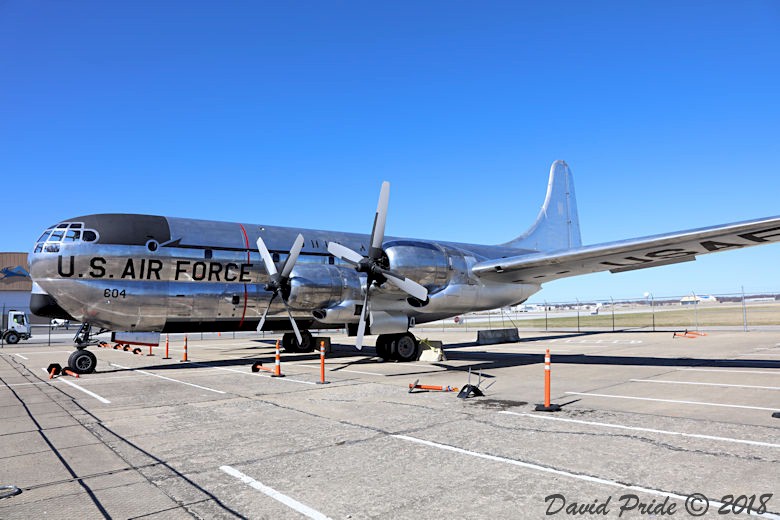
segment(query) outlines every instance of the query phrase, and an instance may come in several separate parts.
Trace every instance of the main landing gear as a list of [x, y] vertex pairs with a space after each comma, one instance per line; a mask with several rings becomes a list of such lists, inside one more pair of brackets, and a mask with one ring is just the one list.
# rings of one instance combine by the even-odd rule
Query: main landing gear
[[94, 372], [97, 364], [96, 356], [91, 352], [85, 349], [87, 346], [96, 344], [97, 340], [92, 338], [95, 335], [105, 331], [101, 329], [95, 334], [92, 330], [92, 326], [87, 323], [83, 323], [74, 337], [74, 342], [77, 350], [70, 355], [68, 361], [68, 365], [70, 369], [78, 374], [88, 374]]
[[394, 360], [404, 362], [416, 361], [419, 356], [419, 343], [412, 333], [407, 332], [399, 334], [389, 334], [379, 335], [376, 342], [376, 351], [378, 356], [385, 360]]
[[294, 333], [284, 333], [282, 340], [282, 346], [286, 352], [312, 352], [315, 348], [313, 336], [309, 331], [305, 330], [300, 331], [302, 342], [300, 346]]

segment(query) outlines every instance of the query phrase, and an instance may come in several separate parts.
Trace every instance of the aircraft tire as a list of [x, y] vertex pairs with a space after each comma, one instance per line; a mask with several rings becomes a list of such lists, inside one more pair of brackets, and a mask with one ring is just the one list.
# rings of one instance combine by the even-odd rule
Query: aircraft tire
[[419, 344], [414, 336], [410, 333], [398, 334], [394, 341], [394, 356], [398, 361], [405, 362], [416, 361], [419, 355]]
[[[307, 330], [301, 331], [301, 337], [303, 341], [303, 344], [298, 346], [298, 352], [312, 352], [315, 348], [313, 335]], [[293, 343], [297, 344], [297, 338], [293, 337]]]
[[68, 363], [69, 368], [78, 374], [86, 374], [93, 373], [95, 370], [97, 362], [96, 356], [91, 352], [85, 349], [80, 349], [75, 351], [69, 356]]
[[282, 346], [286, 352], [296, 353], [301, 352], [312, 352], [314, 349], [314, 340], [312, 334], [307, 330], [300, 331], [303, 344], [299, 345], [296, 337], [294, 333], [284, 333], [282, 341]]
[[10, 332], [6, 333], [5, 338], [6, 343], [11, 344], [15, 344], [19, 342], [20, 338], [20, 337], [17, 333], [13, 331], [8, 331]]
[[394, 339], [393, 335], [381, 335], [377, 337], [376, 346], [376, 350], [377, 356], [381, 358], [385, 361], [393, 359], [393, 352], [395, 348]]
[[299, 352], [297, 342], [294, 333], [284, 333], [282, 340], [282, 347], [286, 352], [293, 353]]

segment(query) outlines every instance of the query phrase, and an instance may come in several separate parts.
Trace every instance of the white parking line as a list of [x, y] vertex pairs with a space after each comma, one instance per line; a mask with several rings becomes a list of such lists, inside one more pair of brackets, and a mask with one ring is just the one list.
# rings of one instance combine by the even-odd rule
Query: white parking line
[[553, 339], [548, 341], [569, 344], [576, 344], [580, 345], [585, 344], [589, 344], [595, 346], [626, 345], [638, 345], [643, 343], [643, 340], [605, 340], [583, 339], [569, 339], [562, 338], [558, 339]]
[[721, 369], [709, 369], [687, 368], [682, 368], [678, 370], [685, 371], [712, 372], [733, 373], [740, 373], [761, 374], [778, 375], [780, 374], [780, 370], [776, 371], [765, 371], [743, 370]]
[[303, 384], [311, 385], [315, 385], [318, 383], [312, 382], [299, 380], [292, 378], [286, 377], [279, 378], [275, 378], [270, 375], [265, 374], [248, 372], [224, 367], [215, 367], [211, 365], [204, 363], [200, 363], [191, 362], [187, 363], [192, 365], [208, 367], [224, 371], [227, 371], [244, 375], [248, 375], [252, 376], [269, 378], [277, 380], [285, 381]]
[[755, 389], [759, 389], [780, 390], [780, 387], [768, 386], [743, 385], [735, 384], [716, 383], [696, 382], [679, 381], [661, 380], [637, 379], [631, 379], [628, 381], [637, 382], [662, 383], [669, 384], [695, 385], [706, 386], [729, 387]]
[[112, 363], [109, 364], [115, 367], [134, 371], [143, 374], [174, 382], [209, 391], [221, 394], [225, 394], [226, 392], [183, 381], [170, 378], [139, 369], [135, 369], [128, 367]]
[[[642, 492], [658, 496], [667, 497], [685, 502], [688, 496], [662, 490], [627, 484], [603, 478], [580, 473], [576, 473], [512, 459], [476, 452], [404, 435], [391, 435], [396, 438], [440, 449], [487, 460], [509, 464], [537, 471], [614, 487]], [[780, 519], [780, 515], [769, 513], [760, 514], [752, 513], [758, 516], [774, 519]], [[709, 504], [721, 508], [724, 504], [710, 499]]]
[[[22, 354], [31, 355], [38, 354], [48, 354], [46, 355], [61, 353], [70, 353], [73, 351], [57, 351], [41, 350], [43, 351], [22, 352], [18, 354]], [[3, 354], [7, 354], [4, 351]], [[15, 355], [17, 354], [12, 354]]]
[[20, 354], [16, 353], [14, 355], [20, 358], [25, 360], [29, 360], [30, 359]]
[[[59, 378], [55, 381], [61, 382], [67, 384], [80, 391], [96, 399], [105, 404], [110, 404], [111, 402], [101, 396], [82, 387], [71, 382], [66, 379]], [[42, 368], [43, 371], [48, 374], [47, 368]]]
[[565, 392], [566, 394], [599, 397], [640, 400], [649, 401], [698, 405], [734, 408], [760, 410], [771, 411], [777, 411], [776, 408], [755, 407], [751, 406], [714, 403], [701, 402], [695, 401], [674, 400], [628, 396], [578, 392]]
[[[345, 369], [331, 368], [327, 371], [334, 372], [347, 372], [368, 375], [383, 376], [384, 378], [387, 374], [376, 373], [372, 372], [356, 371], [357, 370]], [[319, 364], [313, 365], [315, 364], [294, 363], [290, 363], [290, 365], [304, 368], [315, 369], [319, 370], [320, 366]]]
[[360, 374], [367, 375], [382, 376], [386, 378], [387, 374], [377, 373], [373, 372], [361, 371], [349, 369], [342, 369], [338, 371], [341, 372], [355, 373]]
[[304, 504], [265, 485], [230, 466], [225, 465], [218, 468], [224, 472], [240, 480], [244, 483], [257, 490], [278, 501], [309, 518], [317, 520], [331, 520], [330, 518], [316, 510]]
[[780, 448], [780, 444], [776, 444], [764, 442], [714, 436], [662, 430], [621, 425], [616, 424], [587, 421], [556, 417], [545, 415], [537, 415], [507, 411], [502, 411], [497, 413], [533, 418], [536, 419], [557, 421], [611, 428], [654, 433], [704, 439], [738, 443], [765, 447]]

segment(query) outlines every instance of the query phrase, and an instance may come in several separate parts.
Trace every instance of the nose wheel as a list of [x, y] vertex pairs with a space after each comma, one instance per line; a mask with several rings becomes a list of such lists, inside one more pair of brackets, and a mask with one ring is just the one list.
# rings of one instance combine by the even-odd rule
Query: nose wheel
[[71, 370], [79, 374], [86, 374], [93, 373], [95, 370], [97, 362], [96, 356], [91, 352], [85, 349], [80, 349], [75, 351], [69, 356], [68, 365]]
[[68, 365], [70, 369], [78, 374], [88, 374], [94, 372], [97, 364], [96, 356], [85, 348], [89, 345], [96, 344], [97, 342], [94, 336], [106, 330], [102, 329], [95, 332], [90, 324], [85, 322], [81, 325], [74, 338], [77, 350], [70, 355], [68, 361]]

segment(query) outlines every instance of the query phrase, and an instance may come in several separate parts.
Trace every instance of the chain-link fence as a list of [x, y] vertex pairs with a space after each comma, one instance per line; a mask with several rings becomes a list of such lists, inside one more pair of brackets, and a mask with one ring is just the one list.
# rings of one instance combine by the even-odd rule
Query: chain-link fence
[[433, 329], [440, 328], [444, 330], [455, 328], [461, 330], [503, 328], [512, 328], [542, 330], [590, 331], [646, 330], [650, 331], [715, 329], [724, 328], [735, 330], [756, 330], [763, 327], [780, 326], [780, 293], [754, 294], [689, 294], [681, 296], [667, 296], [659, 297], [647, 292], [643, 298], [627, 299], [574, 300], [565, 302], [546, 301], [483, 312], [466, 314], [438, 322], [423, 325], [419, 328]]

